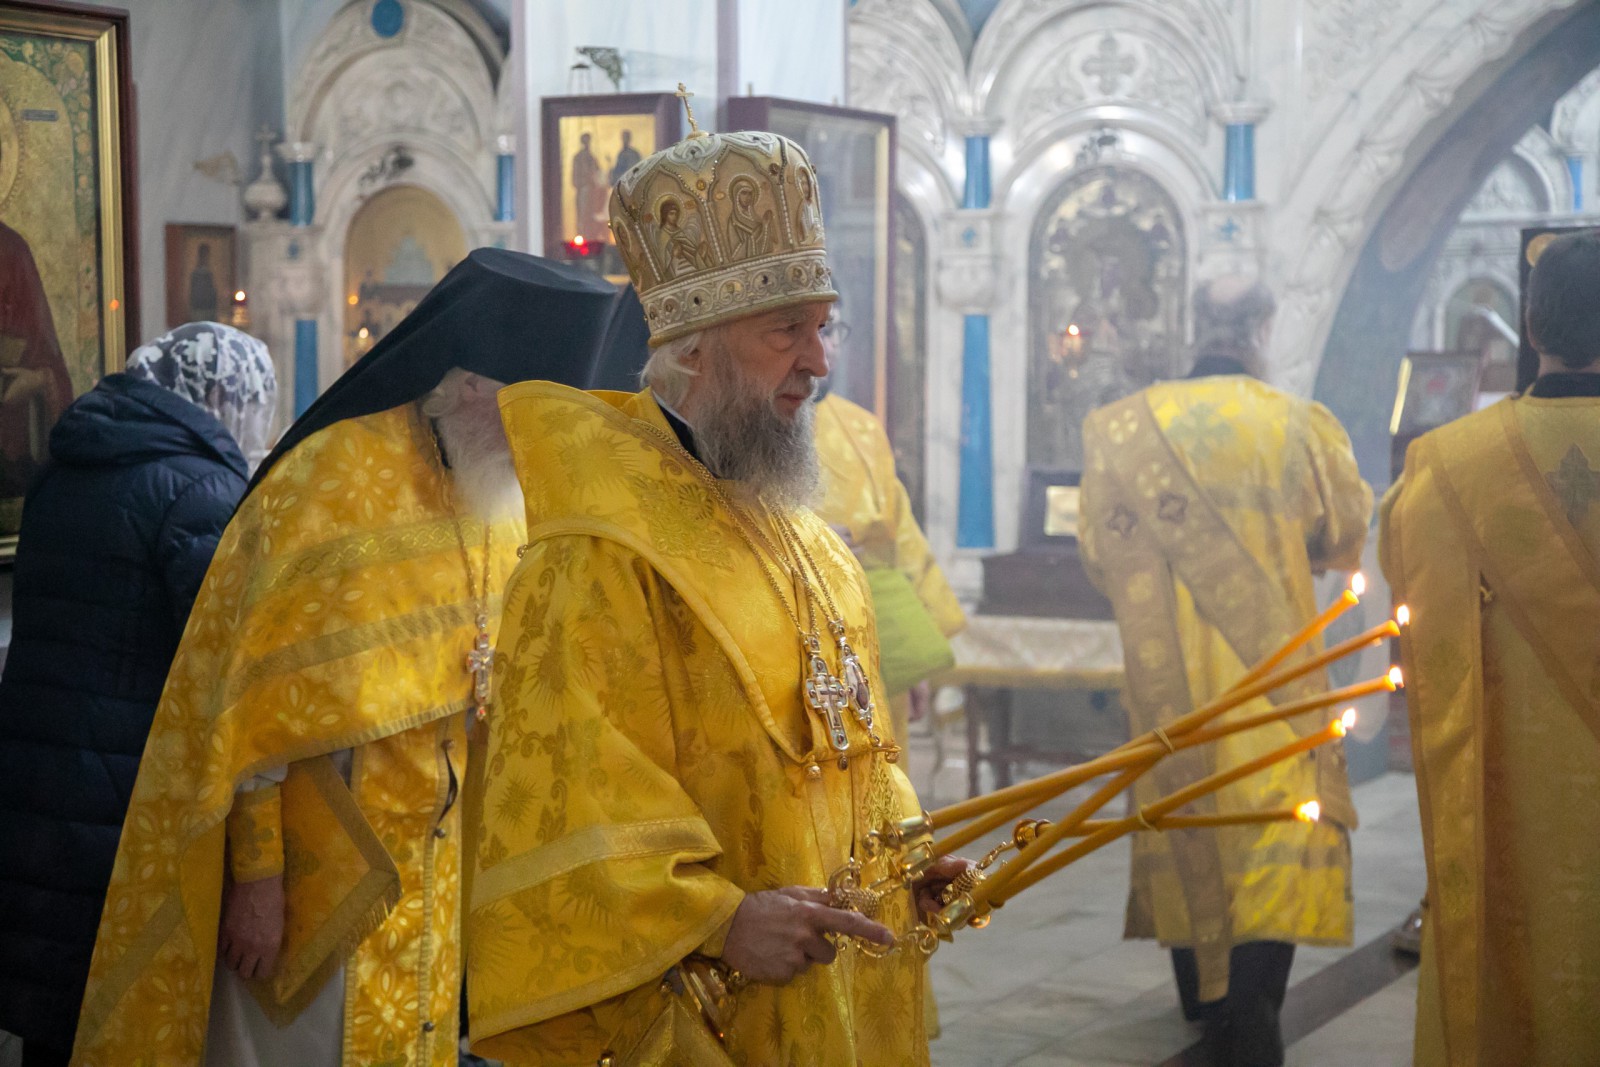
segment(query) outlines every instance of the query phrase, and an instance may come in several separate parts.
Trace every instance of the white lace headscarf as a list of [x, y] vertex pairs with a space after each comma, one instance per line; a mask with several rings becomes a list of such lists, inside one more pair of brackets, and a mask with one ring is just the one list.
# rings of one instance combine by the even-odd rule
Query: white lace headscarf
[[196, 404], [217, 419], [235, 439], [252, 473], [268, 452], [275, 438], [277, 385], [274, 365], [264, 342], [233, 327], [215, 322], [192, 322], [176, 328], [132, 351], [125, 370], [132, 377], [153, 383]]

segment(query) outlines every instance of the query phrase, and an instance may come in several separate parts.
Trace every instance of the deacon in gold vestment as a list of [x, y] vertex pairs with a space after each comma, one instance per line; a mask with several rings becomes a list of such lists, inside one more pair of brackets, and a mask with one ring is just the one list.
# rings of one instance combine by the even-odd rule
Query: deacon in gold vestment
[[1592, 903], [1600, 875], [1600, 678], [1595, 639], [1600, 606], [1600, 304], [1600, 237], [1591, 232], [1547, 244], [1529, 279], [1526, 330], [1541, 359], [1541, 373], [1528, 392], [1427, 434], [1409, 448], [1403, 478], [1385, 499], [1380, 546], [1385, 573], [1413, 619], [1402, 639], [1428, 878], [1413, 1060], [1422, 1067], [1484, 1067], [1594, 1063], [1600, 1043], [1600, 926]]
[[[1293, 634], [1314, 614], [1313, 571], [1355, 568], [1364, 542], [1373, 496], [1358, 474], [1347, 436], [1325, 408], [1272, 389], [1249, 374], [1271, 320], [1272, 296], [1263, 288], [1225, 279], [1200, 290], [1195, 298], [1199, 357], [1189, 381], [1162, 383], [1094, 412], [1086, 420], [1081, 536], [1089, 573], [1112, 601], [1125, 649], [1129, 722], [1134, 734], [1157, 728], [1219, 694]], [[1295, 944], [1345, 944], [1352, 934], [1348, 832], [1355, 824], [1341, 748], [1330, 746], [1245, 779], [1216, 795], [1215, 810], [1228, 813], [1291, 807], [1313, 798], [1321, 802], [1322, 821], [1136, 835], [1126, 936], [1158, 939], [1172, 949], [1186, 1016], [1208, 1022], [1208, 1038], [1222, 1063], [1271, 1066], [1284, 1057], [1277, 1017]], [[1326, 725], [1337, 709], [1231, 737], [1170, 759], [1134, 787], [1140, 805], [1216, 770], [1235, 766]], [[1279, 698], [1292, 699], [1325, 688], [1320, 674]], [[1246, 717], [1268, 707], [1265, 697], [1229, 714]]]
[[[816, 180], [800, 147], [771, 133], [698, 134], [631, 169], [612, 194], [611, 223], [652, 327], [645, 392], [594, 394], [536, 382], [505, 390], [501, 403], [529, 513], [529, 544], [507, 590], [496, 714], [475, 792], [482, 815], [466, 930], [473, 1051], [517, 1065], [925, 1065], [921, 956], [907, 950], [875, 957], [911, 908], [904, 893], [888, 902], [876, 921], [829, 906], [823, 886], [854, 859], [876, 878], [884, 863], [866, 850], [867, 832], [919, 810], [872, 692], [878, 688], [873, 615], [858, 562], [804, 502], [817, 483], [811, 391], [828, 369], [818, 335], [833, 295], [819, 230], [800, 225]], [[691, 215], [711, 268], [685, 275], [656, 230]], [[742, 187], [770, 228], [733, 237], [725, 189]], [[947, 860], [918, 889], [923, 905], [965, 862]], [[732, 992], [696, 1001], [684, 993], [700, 976]]]
[[[306, 413], [268, 460], [219, 544], [172, 667], [141, 765], [103, 914], [72, 1062], [83, 1065], [455, 1065], [460, 979], [461, 805], [468, 725], [488, 698], [488, 657], [502, 589], [522, 538], [521, 503], [495, 402], [495, 385], [531, 373], [586, 372], [615, 295], [602, 281], [514, 254], [481, 249], [451, 273], [417, 310]], [[475, 332], [509, 310], [525, 328], [485, 336]]]
[[[937, 633], [947, 639], [965, 627], [966, 618], [911, 510], [910, 498], [896, 474], [894, 455], [883, 426], [872, 413], [832, 391], [817, 403], [816, 440], [824, 478], [824, 494], [817, 513], [843, 535], [872, 580], [877, 574], [882, 589], [891, 570], [904, 577], [896, 586], [908, 586]], [[924, 676], [888, 680], [892, 719], [897, 737], [903, 738], [910, 720], [925, 713], [928, 694]], [[913, 701], [920, 704], [911, 715]], [[919, 650], [907, 650], [913, 658]]]

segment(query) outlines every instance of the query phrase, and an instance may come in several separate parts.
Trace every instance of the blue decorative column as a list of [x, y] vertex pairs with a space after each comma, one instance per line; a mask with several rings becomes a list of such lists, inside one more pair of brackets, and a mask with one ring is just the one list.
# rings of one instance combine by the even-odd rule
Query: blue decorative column
[[1584, 157], [1576, 154], [1569, 154], [1566, 158], [1567, 166], [1571, 180], [1572, 194], [1571, 209], [1573, 213], [1583, 213], [1585, 199], [1584, 194]]
[[1232, 202], [1245, 202], [1256, 200], [1255, 132], [1257, 124], [1267, 115], [1267, 106], [1252, 102], [1235, 101], [1218, 105], [1214, 109], [1214, 116], [1224, 124], [1225, 159], [1222, 186], [1222, 200]]
[[[302, 229], [312, 227], [315, 217], [315, 201], [313, 171], [317, 150], [315, 145], [303, 142], [279, 144], [278, 149], [288, 167], [290, 183], [289, 220], [292, 226]], [[316, 318], [299, 317], [294, 322], [294, 412], [297, 417], [308, 408], [320, 392]], [[295, 240], [289, 245], [289, 260], [298, 260], [302, 254], [301, 241]]]
[[1247, 201], [1255, 199], [1254, 123], [1231, 123], [1226, 126], [1225, 159], [1223, 186], [1223, 199], [1230, 201]]
[[495, 221], [503, 223], [515, 222], [515, 141], [512, 135], [500, 135], [497, 140], [497, 185]]
[[315, 214], [315, 201], [313, 175], [315, 148], [302, 142], [280, 146], [287, 163], [290, 185], [289, 221], [295, 226], [308, 226], [312, 224]]
[[[993, 461], [989, 339], [989, 315], [968, 313], [964, 316], [962, 378], [962, 407], [956, 547], [985, 549], [994, 547]], [[966, 137], [966, 171], [963, 209], [980, 210], [990, 207], [991, 183], [988, 134], [979, 134]]]
[[296, 319], [295, 324], [295, 334], [294, 410], [296, 417], [304, 413], [319, 394], [319, 379], [317, 357], [318, 322], [314, 319]]

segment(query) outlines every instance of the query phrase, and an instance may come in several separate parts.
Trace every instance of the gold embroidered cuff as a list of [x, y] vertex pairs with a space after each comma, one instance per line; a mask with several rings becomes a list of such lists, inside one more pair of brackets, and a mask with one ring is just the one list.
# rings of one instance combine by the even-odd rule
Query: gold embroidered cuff
[[697, 950], [697, 954], [719, 960], [724, 950], [726, 939], [733, 923], [734, 915], [730, 914], [726, 920], [710, 934]]
[[283, 874], [284, 864], [280, 786], [272, 786], [237, 795], [227, 819], [227, 830], [231, 875], [236, 882], [254, 881]]

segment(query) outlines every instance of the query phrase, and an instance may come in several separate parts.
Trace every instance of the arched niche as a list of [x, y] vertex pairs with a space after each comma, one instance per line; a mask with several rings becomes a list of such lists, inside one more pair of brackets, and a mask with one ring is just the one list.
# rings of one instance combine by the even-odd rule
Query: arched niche
[[466, 233], [454, 212], [439, 196], [420, 186], [398, 184], [389, 186], [363, 203], [351, 218], [343, 242], [345, 310], [342, 334], [344, 363], [348, 367], [394, 327], [468, 251]]
[[1545, 214], [1555, 209], [1556, 193], [1552, 181], [1531, 158], [1521, 152], [1513, 152], [1490, 173], [1466, 207], [1463, 217], [1467, 219], [1503, 216], [1527, 217]]
[[1073, 173], [1043, 204], [1030, 234], [1028, 265], [1029, 319], [1026, 464], [1030, 467], [1082, 470], [1082, 419], [1097, 407], [1180, 372], [1185, 346], [1185, 315], [1188, 287], [1188, 254], [1183, 223], [1177, 202], [1158, 182], [1136, 169], [1108, 164]]
[[[1443, 349], [1447, 351], [1479, 351], [1490, 342], [1482, 312], [1491, 312], [1515, 330], [1518, 317], [1518, 297], [1506, 286], [1497, 280], [1479, 277], [1470, 279], [1457, 288], [1446, 301], [1442, 313], [1443, 335]], [[1503, 342], [1506, 347], [1505, 357], [1507, 362], [1515, 360], [1515, 347]]]
[[286, 114], [287, 140], [316, 146], [314, 230], [297, 241], [301, 254], [316, 264], [321, 301], [313, 316], [319, 324], [318, 378], [325, 387], [346, 367], [346, 315], [351, 294], [346, 240], [359, 213], [391, 189], [425, 190], [456, 223], [467, 249], [504, 240], [509, 228], [495, 221], [497, 142], [501, 109], [495, 83], [500, 65], [492, 60], [494, 38], [468, 4], [401, 0], [403, 15], [398, 31], [385, 37], [374, 29], [369, 0], [354, 0], [334, 15], [307, 57], [290, 92]]

